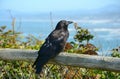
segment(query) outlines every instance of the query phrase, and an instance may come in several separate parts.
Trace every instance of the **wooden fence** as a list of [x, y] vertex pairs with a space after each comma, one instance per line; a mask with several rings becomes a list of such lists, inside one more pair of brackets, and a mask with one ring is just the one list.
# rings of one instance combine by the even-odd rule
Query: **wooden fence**
[[[85, 55], [81, 54], [77, 54], [61, 52], [56, 58], [50, 60], [48, 63], [60, 64], [62, 65], [77, 66], [83, 68], [98, 69], [106, 70], [109, 71], [120, 72], [120, 58], [111, 57], [101, 56]], [[29, 61], [33, 61], [31, 62], [35, 61], [35, 60], [37, 56], [37, 50], [30, 50], [14, 49], [0, 49], [0, 59], [5, 60], [20, 60]]]

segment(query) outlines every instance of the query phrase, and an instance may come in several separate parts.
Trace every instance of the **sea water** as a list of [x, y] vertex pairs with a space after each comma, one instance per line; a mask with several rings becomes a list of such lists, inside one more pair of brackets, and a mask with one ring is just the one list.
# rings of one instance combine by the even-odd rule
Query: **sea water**
[[[112, 49], [117, 47], [120, 46], [120, 23], [118, 22], [112, 23], [114, 22], [110, 23], [111, 22], [106, 23], [102, 22], [98, 23], [85, 22], [79, 21], [77, 22], [80, 27], [87, 29], [94, 35], [94, 39], [89, 41], [91, 42], [90, 43], [94, 44], [96, 47], [100, 48], [98, 52], [101, 56], [102, 54], [104, 55], [108, 55], [110, 54]], [[25, 36], [29, 36], [27, 35], [31, 34], [37, 37], [41, 37], [38, 39], [42, 40], [46, 40], [45, 39], [49, 34], [55, 27], [58, 21], [54, 21], [51, 25], [51, 22], [49, 21], [16, 21], [15, 24], [15, 30], [18, 32], [23, 32], [21, 33]], [[74, 25], [72, 24], [70, 25], [69, 26], [69, 32], [70, 36], [69, 37], [68, 42], [74, 41], [74, 35], [76, 34], [76, 30], [74, 29]], [[13, 22], [9, 21], [0, 21], [0, 26], [4, 26], [3, 25], [7, 26], [7, 29], [5, 30], [12, 29], [12, 25], [11, 23]]]

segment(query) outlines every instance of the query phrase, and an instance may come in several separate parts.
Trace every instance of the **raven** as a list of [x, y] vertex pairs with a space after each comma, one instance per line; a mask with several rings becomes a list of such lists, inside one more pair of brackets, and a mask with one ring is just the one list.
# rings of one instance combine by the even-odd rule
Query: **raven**
[[55, 29], [49, 34], [44, 43], [41, 47], [39, 51], [38, 52], [38, 56], [36, 60], [33, 65], [33, 68], [35, 65], [36, 73], [36, 74], [40, 74], [41, 70], [42, 72], [42, 67], [51, 59], [57, 56], [64, 48], [66, 42], [69, 36], [68, 27], [69, 24], [74, 23], [72, 21], [61, 20], [61, 21], [57, 23], [59, 24], [57, 24]]

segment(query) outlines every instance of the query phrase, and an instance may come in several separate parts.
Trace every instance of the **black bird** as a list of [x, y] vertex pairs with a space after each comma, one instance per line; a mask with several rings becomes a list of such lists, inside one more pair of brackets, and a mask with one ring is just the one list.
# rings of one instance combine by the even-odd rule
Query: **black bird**
[[36, 60], [33, 65], [33, 68], [35, 65], [36, 73], [36, 74], [40, 74], [41, 70], [42, 72], [42, 67], [51, 59], [57, 56], [64, 48], [66, 42], [69, 36], [68, 27], [69, 24], [74, 23], [71, 21], [62, 20], [59, 22], [58, 23], [56, 27], [49, 35], [46, 39], [44, 43], [41, 47], [39, 51], [38, 52], [38, 56]]

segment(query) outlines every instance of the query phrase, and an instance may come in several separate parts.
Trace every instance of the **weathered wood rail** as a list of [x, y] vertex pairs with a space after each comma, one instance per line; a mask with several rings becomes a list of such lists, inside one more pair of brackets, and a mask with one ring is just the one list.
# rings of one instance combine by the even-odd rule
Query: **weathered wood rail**
[[[120, 58], [111, 57], [101, 56], [96, 56], [88, 55], [78, 54], [64, 53], [60, 53], [57, 57], [49, 61], [49, 63], [53, 63], [65, 65], [76, 66], [84, 68], [99, 69], [105, 70], [109, 71], [120, 72]], [[37, 55], [37, 50], [30, 50], [14, 49], [0, 49], [0, 59], [5, 60], [17, 60], [32, 61], [32, 62], [36, 59]]]

